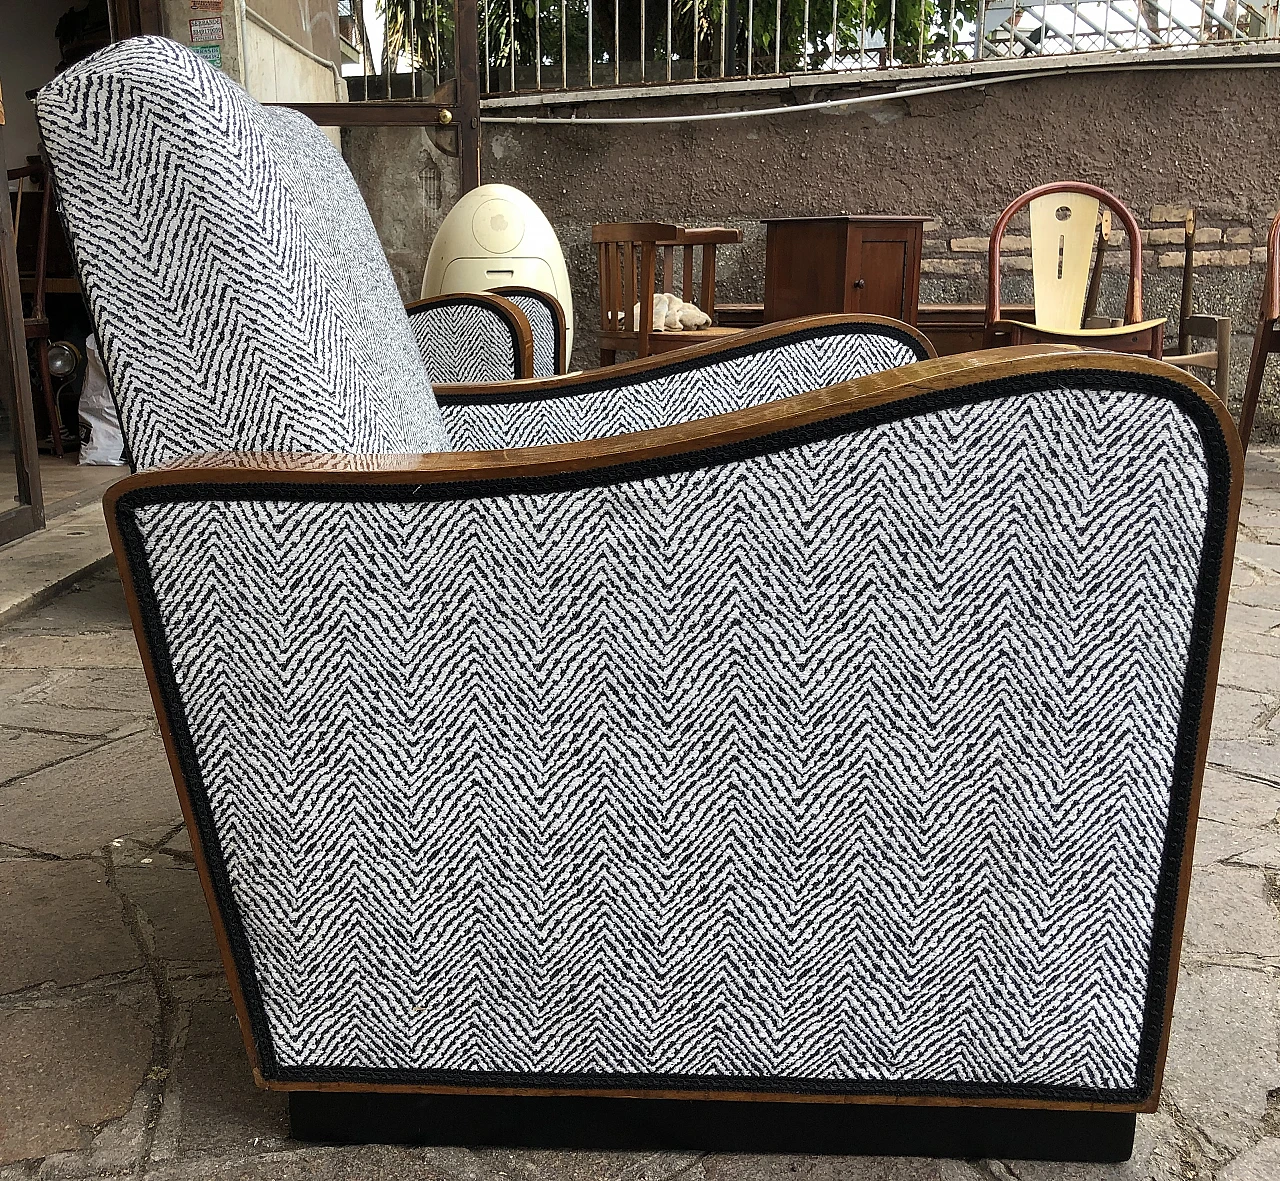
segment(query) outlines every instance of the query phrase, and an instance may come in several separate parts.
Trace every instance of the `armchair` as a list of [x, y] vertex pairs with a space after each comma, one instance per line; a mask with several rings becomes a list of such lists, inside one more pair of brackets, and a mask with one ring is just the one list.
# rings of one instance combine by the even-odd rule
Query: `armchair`
[[[57, 76], [36, 103], [68, 226], [140, 471], [107, 494], [108, 524], [255, 1079], [288, 1092], [301, 1128], [324, 1090], [776, 1100], [961, 1107], [960, 1134], [934, 1151], [1007, 1156], [1006, 1122], [1075, 1128], [1071, 1143], [1020, 1140], [1017, 1154], [1121, 1160], [1159, 1094], [1240, 490], [1241, 450], [1223, 406], [1189, 375], [1144, 358], [1033, 346], [934, 360], [903, 325], [832, 318], [740, 334], [733, 345], [625, 367], [614, 384], [583, 377], [445, 392], [443, 421], [424, 374], [406, 382], [401, 361], [417, 354], [388, 272], [362, 303], [346, 287], [351, 236], [334, 241], [293, 202], [296, 179], [264, 137], [251, 100], [173, 41], [123, 42]], [[160, 386], [148, 353], [176, 338], [200, 345], [180, 377]], [[163, 150], [171, 186], [160, 196], [131, 155]], [[254, 252], [207, 252], [207, 234], [256, 235]], [[212, 153], [217, 171], [257, 178], [252, 189], [203, 184]], [[174, 431], [174, 404], [203, 418], [195, 440]], [[211, 192], [223, 217], [174, 217]], [[100, 176], [110, 171], [117, 204], [101, 209]]]

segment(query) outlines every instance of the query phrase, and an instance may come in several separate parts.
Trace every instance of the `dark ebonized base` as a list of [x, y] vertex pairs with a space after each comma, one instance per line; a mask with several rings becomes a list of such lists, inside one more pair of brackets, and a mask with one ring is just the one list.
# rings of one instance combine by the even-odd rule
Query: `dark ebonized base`
[[341, 1092], [291, 1092], [290, 1099], [292, 1134], [295, 1139], [336, 1143], [387, 1143], [607, 1150], [690, 1150], [1118, 1162], [1131, 1157], [1136, 1116], [1126, 1113], [961, 1107], [560, 1097], [520, 1097]]

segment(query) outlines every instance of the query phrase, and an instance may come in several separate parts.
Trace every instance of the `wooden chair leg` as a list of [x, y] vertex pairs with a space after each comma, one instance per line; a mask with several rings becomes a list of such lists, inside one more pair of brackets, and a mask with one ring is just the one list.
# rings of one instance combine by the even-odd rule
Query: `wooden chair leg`
[[36, 341], [38, 366], [46, 411], [49, 418], [51, 438], [54, 454], [59, 458], [64, 458], [64, 450], [62, 442], [62, 429], [48, 360], [49, 342], [46, 337], [38, 337]]
[[1217, 325], [1216, 343], [1217, 363], [1214, 380], [1214, 391], [1225, 406], [1229, 405], [1230, 387], [1231, 323], [1227, 318], [1219, 318]]
[[1163, 355], [1164, 337], [1164, 324], [1150, 330], [1150, 341], [1149, 356], [1154, 359], [1162, 359]]
[[1239, 422], [1239, 432], [1242, 449], [1247, 452], [1265, 370], [1266, 360], [1272, 349], [1271, 338], [1275, 330], [1276, 320], [1261, 320], [1256, 330], [1251, 358]]

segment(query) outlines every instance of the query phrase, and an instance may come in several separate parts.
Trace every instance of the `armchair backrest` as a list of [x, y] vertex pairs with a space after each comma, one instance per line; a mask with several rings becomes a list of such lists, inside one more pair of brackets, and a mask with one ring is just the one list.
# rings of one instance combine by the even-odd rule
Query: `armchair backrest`
[[150, 468], [184, 455], [220, 450], [334, 453], [417, 452], [445, 449], [447, 443], [435, 401], [391, 274], [358, 188], [338, 153], [310, 121], [291, 111], [263, 108], [232, 81], [174, 41], [152, 36], [117, 43], [63, 72], [39, 93], [37, 113], [67, 232], [133, 461]]
[[1118, 217], [1128, 236], [1130, 255], [1129, 285], [1126, 300], [1125, 323], [1136, 323], [1142, 319], [1142, 240], [1135, 218], [1119, 199], [1102, 188], [1080, 182], [1053, 182], [1025, 192], [1008, 206], [998, 218], [990, 240], [989, 263], [988, 324], [1000, 320], [1000, 241], [1014, 216], [1024, 208], [1029, 210], [1036, 326], [1058, 332], [1076, 332], [1081, 328], [1090, 276], [1090, 261], [1096, 234], [1099, 206], [1104, 205]]

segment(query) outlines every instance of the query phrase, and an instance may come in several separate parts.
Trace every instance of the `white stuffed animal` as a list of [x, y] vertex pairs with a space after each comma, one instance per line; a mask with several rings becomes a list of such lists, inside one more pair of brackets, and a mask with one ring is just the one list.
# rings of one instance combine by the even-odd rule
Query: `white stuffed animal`
[[[694, 304], [683, 301], [678, 296], [668, 293], [656, 293], [653, 298], [653, 330], [658, 331], [694, 330], [711, 324], [711, 318]], [[636, 303], [633, 313], [637, 327], [640, 321], [640, 304]]]

